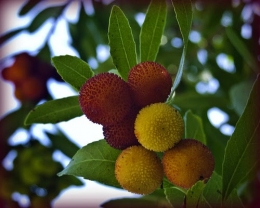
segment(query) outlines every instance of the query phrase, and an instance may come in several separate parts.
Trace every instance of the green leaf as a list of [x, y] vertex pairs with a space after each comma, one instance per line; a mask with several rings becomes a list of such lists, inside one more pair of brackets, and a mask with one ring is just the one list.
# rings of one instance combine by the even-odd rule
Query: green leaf
[[[140, 198], [119, 198], [121, 199], [116, 199], [108, 201], [102, 204], [101, 203], [101, 207], [108, 208], [122, 208], [122, 207], [127, 208], [140, 207], [138, 208], [144, 207], [158, 208], [162, 207], [162, 204], [159, 204], [157, 201], [153, 200], [146, 199]], [[165, 207], [164, 205], [163, 207]]]
[[226, 30], [226, 34], [230, 41], [233, 45], [235, 48], [239, 53], [246, 63], [256, 72], [258, 72], [257, 64], [253, 56], [246, 45], [237, 34], [231, 27], [227, 27]]
[[9, 113], [0, 119], [0, 124], [1, 140], [6, 142], [9, 137], [20, 127], [24, 127], [24, 120], [27, 115], [33, 106], [31, 105], [22, 105], [21, 107], [16, 110]]
[[221, 107], [225, 107], [229, 104], [229, 100], [225, 98], [222, 96], [212, 95], [204, 94], [200, 94], [196, 92], [186, 92], [184, 93], [176, 94], [175, 98], [174, 96], [173, 104], [176, 104], [177, 106], [181, 106], [181, 109], [192, 109], [196, 110], [200, 109], [211, 108], [212, 106]]
[[166, 198], [170, 204], [174, 207], [178, 208], [182, 208], [184, 203], [185, 193], [178, 188], [179, 187], [177, 187], [172, 186], [174, 187], [169, 188], [165, 188], [164, 191]]
[[215, 172], [214, 171], [211, 177], [207, 183], [204, 189], [203, 194], [203, 198], [201, 202], [204, 202], [199, 204], [199, 207], [208, 207], [212, 208], [227, 207], [244, 207], [243, 204], [238, 196], [236, 189], [234, 189], [230, 195], [227, 200], [222, 202], [222, 192], [221, 194], [222, 187], [221, 180], [222, 182], [222, 177], [220, 176]]
[[83, 114], [78, 101], [78, 96], [70, 96], [72, 97], [68, 97], [55, 100], [48, 101], [42, 104], [37, 106], [32, 110], [30, 111], [25, 120], [25, 125], [29, 125], [35, 123], [44, 123], [42, 124], [51, 123], [57, 123], [63, 121], [67, 121], [71, 119], [82, 115]]
[[6, 33], [0, 37], [0, 45], [1, 45], [6, 41], [10, 39], [14, 36], [23, 31], [25, 28], [20, 28], [12, 30], [11, 31]]
[[179, 84], [180, 83], [183, 71], [186, 54], [188, 42], [188, 39], [192, 21], [192, 5], [190, 0], [172, 0], [172, 2], [176, 15], [176, 17], [183, 39], [184, 46], [177, 74], [171, 90], [171, 94], [169, 97], [170, 100], [175, 90]]
[[199, 181], [191, 187], [188, 191], [186, 195], [186, 208], [189, 208], [198, 207], [198, 203], [199, 204], [202, 197], [202, 193], [204, 189], [205, 185], [204, 181]]
[[165, 0], [152, 0], [148, 8], [144, 22], [141, 28], [140, 37], [140, 58], [141, 62], [148, 61], [155, 61], [158, 52], [165, 26], [166, 22], [167, 10], [167, 6]]
[[30, 0], [28, 0], [21, 8], [21, 9], [18, 14], [21, 16], [25, 15], [26, 14], [34, 8], [40, 1]]
[[222, 134], [219, 129], [215, 128], [210, 122], [208, 118], [207, 112], [205, 112], [203, 118], [202, 117], [204, 128], [205, 133], [207, 136], [207, 145], [208, 147], [211, 151], [214, 157], [215, 163], [215, 170], [218, 174], [222, 175], [222, 164], [223, 162], [225, 149], [229, 136]]
[[223, 202], [223, 208], [231, 208], [229, 207], [243, 208], [245, 207], [243, 203], [238, 195], [237, 191], [238, 190], [234, 189], [229, 196], [227, 200]]
[[100, 140], [89, 144], [85, 146], [76, 153], [73, 157], [69, 164], [62, 172], [58, 173], [58, 176], [67, 175], [72, 175], [99, 182], [103, 184], [120, 188], [121, 187], [117, 181], [114, 174], [115, 162], [117, 158], [121, 151], [113, 148], [109, 146], [105, 140]]
[[221, 185], [222, 177], [220, 176], [215, 172], [214, 171], [211, 177], [207, 183], [204, 189], [203, 194], [203, 199], [208, 206], [214, 208], [222, 207], [221, 206], [222, 196], [221, 192], [222, 188]]
[[31, 33], [35, 32], [38, 28], [42, 26], [47, 19], [52, 18], [57, 18], [61, 13], [64, 7], [58, 6], [53, 6], [55, 7], [50, 7], [45, 9], [38, 13], [36, 17], [34, 17], [34, 18], [28, 28], [27, 28], [30, 33]]
[[71, 85], [76, 89], [79, 91], [82, 85], [90, 78], [94, 75], [94, 74], [89, 65], [78, 57], [67, 55], [63, 56], [57, 56], [52, 58], [52, 61], [57, 70], [57, 71], [63, 79], [65, 81]]
[[194, 114], [193, 114], [191, 110], [189, 110], [185, 113], [184, 117], [185, 127], [185, 138], [190, 138], [195, 139], [203, 143], [204, 144], [206, 144], [206, 138], [205, 133], [203, 127], [202, 119], [198, 116]]
[[46, 132], [45, 133], [49, 138], [51, 140], [52, 146], [54, 149], [58, 149], [59, 150], [64, 154], [70, 158], [72, 158], [79, 149], [79, 147], [65, 136], [60, 130], [57, 134], [53, 134]]
[[128, 21], [126, 17], [122, 11], [118, 6], [113, 6], [110, 17], [109, 22], [108, 32], [108, 36], [110, 48], [110, 53], [113, 59], [113, 62], [119, 72], [124, 80], [127, 80], [129, 70], [134, 66], [137, 64], [136, 52], [136, 48], [131, 28]]
[[151, 194], [136, 198], [126, 198], [111, 200], [102, 204], [101, 207], [110, 208], [119, 207], [117, 208], [125, 207], [123, 208], [128, 207], [130, 208], [135, 207], [146, 208], [144, 207], [154, 208], [158, 208], [162, 207], [166, 208], [170, 208], [172, 207], [166, 199], [165, 195], [164, 194], [163, 189], [157, 189], [156, 191]]
[[253, 84], [251, 81], [244, 81], [232, 86], [232, 87], [229, 92], [230, 97], [232, 104], [234, 108], [234, 109], [239, 116], [241, 116], [243, 112], [247, 102], [250, 92], [251, 89]]
[[43, 61], [49, 63], [50, 63], [51, 55], [51, 53], [50, 48], [48, 43], [46, 42], [44, 46], [42, 47], [37, 55], [37, 57], [38, 57]]
[[223, 200], [227, 199], [230, 194], [237, 186], [254, 168], [258, 162], [257, 153], [259, 153], [260, 142], [259, 138], [260, 132], [260, 111], [259, 107], [260, 87], [260, 80], [259, 76], [258, 76], [250, 94], [250, 96], [244, 111], [237, 123], [233, 134], [229, 140], [226, 147], [225, 152], [223, 164], [222, 175], [223, 179], [222, 182], [222, 186]]
[[24, 119], [32, 107], [29, 103], [29, 105], [27, 104], [28, 105], [23, 105], [19, 108], [18, 109], [7, 114], [0, 119], [0, 135], [1, 133], [0, 144], [1, 148], [0, 155], [0, 161], [1, 161], [5, 158], [9, 151], [11, 147], [9, 146], [8, 141], [9, 137], [18, 129], [24, 127], [24, 124], [23, 126]]

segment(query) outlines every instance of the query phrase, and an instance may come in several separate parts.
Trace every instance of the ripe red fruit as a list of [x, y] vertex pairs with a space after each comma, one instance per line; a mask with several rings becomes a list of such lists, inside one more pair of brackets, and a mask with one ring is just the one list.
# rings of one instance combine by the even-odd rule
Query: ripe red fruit
[[138, 106], [143, 107], [153, 103], [165, 102], [167, 98], [170, 93], [172, 84], [172, 80], [170, 75], [166, 69], [161, 65], [154, 62], [150, 62], [146, 61], [148, 62], [143, 62], [135, 66], [130, 70], [128, 78], [128, 82], [130, 86], [135, 101]]
[[134, 124], [138, 111], [136, 110], [132, 110], [131, 113], [126, 116], [124, 120], [117, 123], [113, 125], [103, 127], [103, 132], [105, 139], [110, 146], [117, 149], [121, 149], [122, 150], [134, 145], [139, 145], [139, 143], [134, 133]]
[[83, 85], [80, 90], [79, 95], [79, 101], [81, 108], [84, 113], [92, 122], [100, 124], [107, 126], [112, 125], [120, 121], [127, 115], [130, 110], [132, 104], [132, 100], [130, 96], [130, 90], [128, 85], [118, 76], [114, 74], [110, 73], [101, 73], [87, 80]]

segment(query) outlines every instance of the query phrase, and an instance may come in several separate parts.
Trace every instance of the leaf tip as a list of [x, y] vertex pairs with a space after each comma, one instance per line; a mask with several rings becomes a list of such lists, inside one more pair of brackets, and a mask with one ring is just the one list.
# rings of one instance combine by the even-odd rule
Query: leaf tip
[[57, 176], [61, 177], [61, 176], [65, 175], [64, 170], [60, 171], [62, 172], [57, 173]]

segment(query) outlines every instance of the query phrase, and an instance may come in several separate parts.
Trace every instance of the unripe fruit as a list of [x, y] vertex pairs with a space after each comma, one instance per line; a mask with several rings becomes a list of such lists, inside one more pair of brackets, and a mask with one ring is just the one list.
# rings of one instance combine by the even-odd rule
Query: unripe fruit
[[179, 112], [175, 109], [165, 103], [156, 103], [145, 107], [141, 110], [137, 116], [135, 123], [135, 134], [140, 144], [146, 148], [150, 150], [159, 152], [163, 152], [171, 148], [180, 141], [184, 133], [184, 123], [182, 118]]
[[172, 82], [171, 76], [165, 68], [161, 65], [154, 62], [150, 62], [146, 61], [148, 62], [143, 62], [135, 66], [130, 70], [128, 78], [128, 82], [132, 91], [133, 95], [135, 101], [138, 106], [143, 107], [152, 103], [165, 102], [171, 90]]
[[102, 73], [97, 75], [96, 75], [88, 80], [83, 85], [80, 90], [79, 96], [79, 100], [81, 108], [84, 113], [92, 122], [104, 125], [112, 125], [122, 120], [128, 113], [132, 104], [129, 88], [126, 82], [125, 82], [118, 76], [114, 74], [110, 73]]
[[189, 188], [194, 185], [197, 181], [207, 179], [211, 176], [214, 169], [214, 158], [209, 148], [200, 142], [196, 140], [192, 139], [182, 139], [175, 147], [165, 152], [162, 159], [163, 166], [165, 174], [169, 181], [177, 186], [185, 188]]
[[123, 150], [124, 149], [130, 146], [136, 145], [140, 144], [139, 143], [134, 133], [134, 124], [137, 113], [133, 110], [130, 114], [125, 117], [125, 119], [113, 125], [107, 126], [103, 126], [103, 132], [105, 139], [110, 146], [114, 148]]
[[148, 150], [141, 146], [132, 146], [122, 151], [118, 157], [116, 161], [115, 168], [115, 176], [119, 183], [122, 187], [130, 192], [138, 194], [149, 194], [156, 190], [161, 184], [163, 179], [163, 170], [161, 162], [156, 153]]

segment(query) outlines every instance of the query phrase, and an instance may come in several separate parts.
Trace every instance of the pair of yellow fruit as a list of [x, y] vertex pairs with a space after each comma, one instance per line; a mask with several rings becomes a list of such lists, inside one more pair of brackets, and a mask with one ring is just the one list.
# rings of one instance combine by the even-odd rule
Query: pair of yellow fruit
[[[133, 146], [123, 150], [116, 161], [115, 170], [115, 174], [118, 181], [123, 188], [131, 192], [139, 194], [149, 194], [156, 190], [162, 183], [164, 175], [167, 177], [170, 182], [180, 187], [189, 188], [199, 180], [203, 180], [210, 177], [214, 169], [214, 159], [209, 149], [199, 141], [192, 139], [182, 139], [184, 132], [184, 123], [182, 118], [177, 110], [164, 103], [155, 103], [143, 108], [139, 113], [135, 122], [135, 134], [141, 146]], [[164, 152], [162, 160], [157, 156], [156, 152]]]

